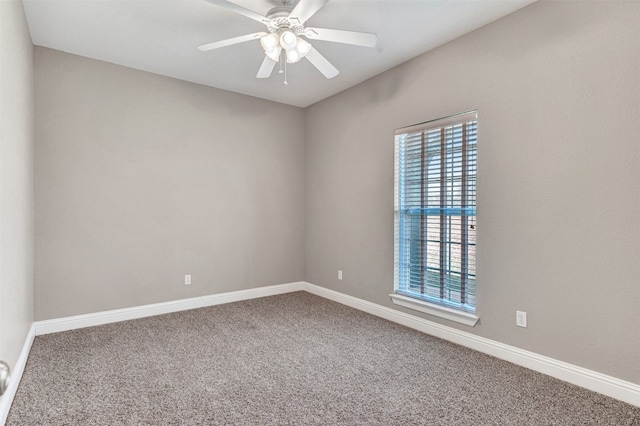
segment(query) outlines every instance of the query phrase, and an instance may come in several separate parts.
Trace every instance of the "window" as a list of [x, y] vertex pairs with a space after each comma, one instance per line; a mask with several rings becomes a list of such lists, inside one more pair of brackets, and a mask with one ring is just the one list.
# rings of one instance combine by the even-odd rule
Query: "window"
[[396, 130], [395, 144], [395, 292], [391, 297], [395, 303], [474, 326], [478, 319], [475, 315], [476, 289], [476, 181], [477, 159], [477, 112], [473, 111]]

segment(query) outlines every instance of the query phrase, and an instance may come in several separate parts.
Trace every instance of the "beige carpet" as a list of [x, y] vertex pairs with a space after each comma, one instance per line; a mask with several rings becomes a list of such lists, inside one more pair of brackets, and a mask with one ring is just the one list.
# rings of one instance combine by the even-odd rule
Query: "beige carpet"
[[640, 408], [597, 394], [303, 292], [289, 294], [36, 337], [6, 425], [413, 425], [640, 425]]

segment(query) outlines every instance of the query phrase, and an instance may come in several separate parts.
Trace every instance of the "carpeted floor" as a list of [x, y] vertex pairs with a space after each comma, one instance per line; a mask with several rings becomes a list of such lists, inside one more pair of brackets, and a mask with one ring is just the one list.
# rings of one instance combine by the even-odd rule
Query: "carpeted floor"
[[6, 425], [304, 425], [640, 425], [640, 408], [574, 386], [546, 376], [403, 327], [304, 292], [289, 294], [36, 337]]

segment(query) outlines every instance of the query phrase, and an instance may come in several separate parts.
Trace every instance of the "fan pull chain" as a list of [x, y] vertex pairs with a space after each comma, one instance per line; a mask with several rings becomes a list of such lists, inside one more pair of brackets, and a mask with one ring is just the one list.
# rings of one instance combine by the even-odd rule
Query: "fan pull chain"
[[284, 66], [284, 84], [287, 85], [288, 85], [287, 78], [287, 64], [285, 61]]

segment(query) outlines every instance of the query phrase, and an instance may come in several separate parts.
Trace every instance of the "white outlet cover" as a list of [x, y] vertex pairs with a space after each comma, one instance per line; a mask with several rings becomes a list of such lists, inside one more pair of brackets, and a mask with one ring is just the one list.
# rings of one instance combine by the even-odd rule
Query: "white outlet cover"
[[191, 275], [185, 275], [185, 277], [184, 284], [186, 285], [190, 285], [191, 283]]
[[527, 326], [527, 316], [526, 312], [520, 311], [516, 311], [516, 324], [517, 326], [526, 328]]

